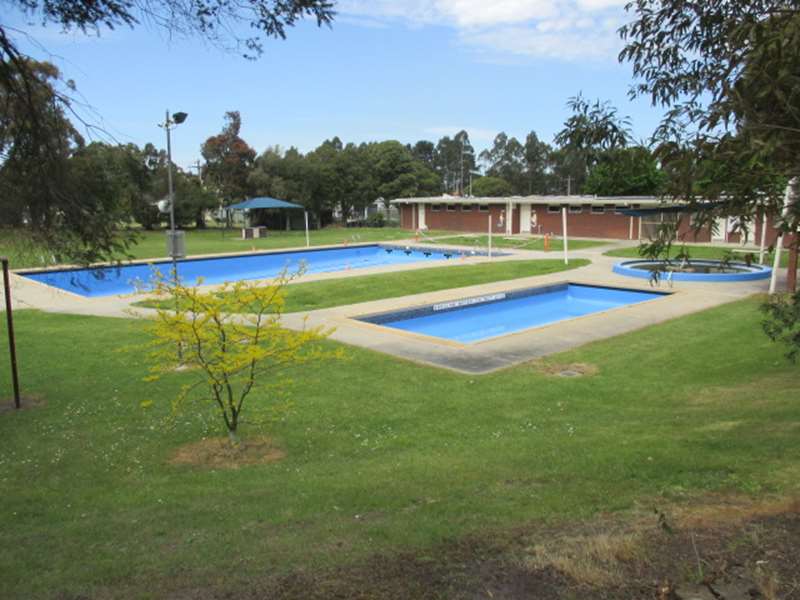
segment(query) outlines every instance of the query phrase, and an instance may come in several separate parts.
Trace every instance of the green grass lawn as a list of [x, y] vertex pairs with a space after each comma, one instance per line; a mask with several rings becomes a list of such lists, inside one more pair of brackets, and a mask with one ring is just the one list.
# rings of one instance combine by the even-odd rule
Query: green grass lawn
[[[490, 263], [429, 268], [402, 272], [352, 277], [323, 281], [294, 284], [286, 287], [286, 312], [308, 311], [380, 299], [397, 297], [414, 294], [553, 273], [585, 266], [591, 261], [584, 259], [573, 259], [567, 267], [560, 258], [528, 261], [501, 261]], [[145, 307], [172, 306], [169, 302], [151, 301], [136, 303]]]
[[[544, 241], [542, 237], [532, 238], [509, 238], [499, 235], [492, 235], [492, 247], [544, 251]], [[456, 245], [473, 246], [484, 248], [488, 247], [488, 235], [470, 236], [466, 235], [450, 237], [436, 241], [435, 243]], [[599, 246], [607, 244], [608, 242], [597, 240], [569, 239], [568, 244], [569, 249], [574, 250]], [[549, 246], [551, 251], [563, 251], [563, 241], [559, 239], [551, 239]]]
[[[192, 590], [216, 590], [220, 595], [257, 589], [258, 581], [294, 570], [354, 562], [377, 552], [411, 551], [423, 562], [438, 541], [544, 519], [578, 518], [634, 506], [658, 506], [716, 490], [755, 494], [797, 492], [800, 479], [800, 404], [797, 397], [798, 370], [760, 330], [759, 299], [749, 299], [553, 356], [549, 363], [589, 363], [599, 370], [595, 375], [563, 380], [528, 364], [485, 376], [461, 375], [349, 347], [350, 361], [298, 368], [291, 394], [293, 409], [269, 431], [287, 455], [283, 462], [228, 471], [169, 466], [167, 459], [175, 449], [206, 434], [198, 418], [185, 417], [168, 430], [159, 427], [167, 404], [193, 375], [183, 371], [157, 383], [143, 383], [147, 370], [138, 355], [117, 350], [144, 340], [144, 322], [19, 311], [16, 320], [23, 390], [41, 398], [45, 405], [24, 412], [0, 412], [0, 482], [4, 504], [0, 516], [0, 598], [104, 597], [194, 597]], [[0, 349], [0, 391], [9, 395], [8, 355]], [[156, 408], [141, 409], [141, 401], [157, 399]], [[269, 399], [260, 392], [252, 400], [253, 407]]]
[[[186, 231], [186, 247], [188, 255], [214, 254], [221, 253], [244, 252], [252, 250], [266, 250], [296, 247], [305, 247], [305, 231], [271, 231], [267, 237], [254, 240], [242, 240], [238, 229], [223, 230], [219, 229], [198, 230], [191, 229]], [[310, 243], [314, 246], [332, 244], [374, 242], [413, 238], [413, 232], [405, 229], [388, 227], [384, 228], [342, 228], [330, 227], [320, 230], [311, 230], [310, 235]], [[14, 241], [14, 232], [0, 230], [0, 255], [5, 254], [10, 256], [12, 268], [20, 268], [41, 266], [48, 261], [41, 251], [20, 248]], [[138, 243], [129, 250], [134, 259], [139, 259], [166, 257], [165, 231], [142, 231]], [[449, 232], [433, 232], [427, 235], [445, 234]]]
[[[691, 257], [698, 259], [721, 259], [730, 248], [715, 246], [699, 246], [689, 245], [687, 248]], [[603, 253], [608, 256], [631, 258], [640, 258], [638, 246], [613, 250]], [[781, 267], [786, 267], [788, 264], [788, 251], [783, 249], [781, 257]], [[767, 257], [765, 260], [765, 265], [772, 267], [773, 253], [767, 253]], [[670, 253], [673, 257], [681, 251], [681, 245], [675, 245]], [[742, 257], [741, 253], [735, 253], [735, 257]], [[757, 261], [758, 254], [758, 250], [754, 252]]]

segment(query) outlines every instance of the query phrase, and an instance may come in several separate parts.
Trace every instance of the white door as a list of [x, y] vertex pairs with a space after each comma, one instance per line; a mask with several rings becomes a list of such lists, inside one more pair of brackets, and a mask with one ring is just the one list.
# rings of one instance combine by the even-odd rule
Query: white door
[[521, 233], [531, 233], [531, 204], [521, 204], [520, 225], [520, 229]]
[[723, 217], [720, 217], [715, 219], [715, 226], [712, 232], [712, 241], [717, 241], [724, 242], [727, 240], [727, 236], [728, 226], [727, 219]]
[[423, 230], [427, 230], [426, 219], [426, 213], [425, 209], [426, 205], [423, 203], [421, 203], [417, 205], [418, 207], [418, 229]]

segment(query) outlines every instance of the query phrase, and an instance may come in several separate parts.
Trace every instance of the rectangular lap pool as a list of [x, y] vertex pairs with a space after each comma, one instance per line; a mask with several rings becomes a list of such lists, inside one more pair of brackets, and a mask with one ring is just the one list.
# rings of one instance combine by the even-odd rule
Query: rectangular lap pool
[[[416, 263], [424, 261], [433, 263], [457, 258], [458, 254], [450, 250], [435, 250], [385, 245], [368, 245], [359, 247], [278, 252], [179, 260], [177, 264], [178, 275], [185, 284], [192, 284], [199, 278], [203, 278], [204, 284], [216, 284], [233, 281], [274, 278], [284, 269], [297, 270], [301, 263], [305, 264], [307, 273], [323, 273], [382, 266]], [[171, 262], [167, 259], [144, 264], [124, 264], [119, 266], [21, 272], [21, 276], [83, 296], [94, 297], [133, 293], [139, 289], [147, 289], [156, 274], [166, 277], [171, 276]]]
[[669, 293], [634, 290], [566, 283], [475, 297], [402, 311], [361, 317], [362, 321], [387, 327], [465, 343], [476, 342], [577, 317], [663, 297]]

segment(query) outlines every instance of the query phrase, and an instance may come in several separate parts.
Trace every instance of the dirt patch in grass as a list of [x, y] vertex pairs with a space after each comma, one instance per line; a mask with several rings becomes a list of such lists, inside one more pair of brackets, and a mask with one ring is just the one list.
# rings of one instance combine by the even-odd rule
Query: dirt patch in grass
[[20, 401], [20, 409], [16, 409], [14, 399], [12, 398], [4, 398], [0, 399], [0, 414], [13, 414], [20, 411], [40, 408], [46, 405], [46, 401], [42, 398], [37, 396], [32, 396], [22, 395]]
[[[702, 405], [717, 404], [737, 405], [745, 403], [750, 407], [769, 402], [771, 398], [765, 397], [758, 392], [765, 389], [770, 389], [773, 396], [777, 393], [795, 394], [797, 389], [797, 377], [795, 373], [786, 374], [769, 374], [751, 381], [730, 386], [708, 386], [699, 391], [691, 390], [688, 397], [690, 404]], [[760, 395], [764, 400], [759, 400]]]
[[285, 452], [275, 445], [274, 441], [267, 437], [258, 437], [240, 440], [238, 444], [233, 445], [228, 438], [208, 438], [182, 446], [175, 450], [168, 462], [173, 465], [200, 467], [212, 469], [237, 469], [244, 466], [275, 463], [285, 458]]
[[531, 598], [538, 600], [584, 599], [723, 600], [768, 600], [800, 597], [800, 502], [794, 498], [757, 502], [743, 498], [718, 497], [665, 511], [651, 509], [602, 517], [592, 520], [487, 532], [420, 551], [376, 556], [362, 563], [321, 571], [301, 570], [267, 581], [260, 581], [248, 591], [220, 593], [210, 597], [320, 600], [331, 598], [385, 600], [397, 598], [473, 600], [481, 599], [508, 600]]
[[546, 375], [562, 377], [571, 377], [592, 376], [599, 373], [599, 369], [596, 365], [585, 363], [553, 363], [537, 360], [531, 363], [534, 369]]

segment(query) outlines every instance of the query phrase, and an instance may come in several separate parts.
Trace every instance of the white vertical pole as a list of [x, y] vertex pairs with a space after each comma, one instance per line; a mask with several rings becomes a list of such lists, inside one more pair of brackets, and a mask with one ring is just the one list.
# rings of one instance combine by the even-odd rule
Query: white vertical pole
[[488, 256], [491, 260], [492, 256], [492, 217], [490, 213], [488, 216]]
[[562, 206], [562, 222], [563, 244], [564, 263], [568, 265], [568, 244], [567, 221], [567, 208]]
[[[777, 281], [777, 271], [780, 265], [784, 235], [780, 233], [775, 245], [775, 254], [773, 262], [773, 267], [770, 281], [769, 292], [770, 295], [775, 293]], [[787, 219], [793, 202], [794, 187], [797, 183], [797, 178], [792, 178], [787, 185], [785, 193], [782, 214], [782, 219]]]
[[762, 219], [761, 236], [759, 254], [759, 264], [762, 265], [764, 264], [765, 253], [766, 243], [767, 223], [768, 217], [765, 210], [762, 213]]
[[783, 235], [781, 232], [776, 240], [775, 251], [770, 282], [769, 289], [769, 295], [775, 294], [777, 281], [777, 272], [780, 265], [783, 241]]
[[633, 240], [634, 222], [634, 217], [630, 215], [629, 226], [629, 240]]
[[308, 216], [308, 212], [304, 210], [305, 231], [306, 243], [306, 247], [310, 247], [309, 228]]

